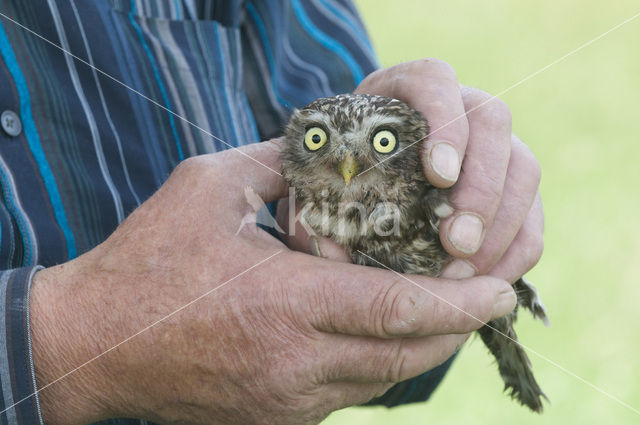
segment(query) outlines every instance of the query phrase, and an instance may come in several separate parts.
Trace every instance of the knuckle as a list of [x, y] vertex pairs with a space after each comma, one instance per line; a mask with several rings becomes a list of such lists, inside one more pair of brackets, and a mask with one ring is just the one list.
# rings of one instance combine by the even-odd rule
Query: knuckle
[[373, 87], [380, 86], [381, 82], [389, 81], [393, 76], [396, 71], [394, 66], [390, 68], [384, 68], [378, 69], [372, 72], [365, 77], [354, 91], [356, 93], [369, 93]]
[[523, 244], [522, 242], [524, 253], [523, 258], [525, 265], [527, 271], [533, 268], [538, 262], [542, 256], [544, 248], [544, 241], [541, 232], [535, 231], [526, 227], [523, 230]]
[[196, 167], [199, 161], [198, 157], [189, 157], [180, 162], [176, 167], [174, 171], [176, 174], [179, 173], [184, 173]]
[[446, 76], [457, 80], [457, 77], [454, 68], [448, 63], [440, 59], [431, 57], [420, 59], [415, 61], [414, 64], [429, 70], [434, 71], [443, 76]]
[[503, 183], [497, 176], [486, 174], [483, 179], [469, 179], [467, 182], [468, 186], [465, 190], [455, 194], [451, 201], [457, 209], [466, 211], [470, 210], [480, 215], [485, 221], [485, 225], [490, 225], [490, 218], [495, 212], [502, 197], [504, 188]]
[[540, 164], [532, 154], [533, 159], [529, 164], [531, 168], [529, 172], [533, 181], [534, 182], [536, 187], [538, 187], [540, 183], [542, 176], [542, 171], [541, 166]]
[[462, 92], [465, 105], [468, 111], [482, 119], [488, 123], [492, 123], [497, 126], [506, 126], [511, 127], [512, 119], [512, 115], [509, 107], [505, 101], [479, 89], [473, 88], [463, 88]]
[[491, 98], [490, 94], [482, 90], [478, 89], [474, 87], [469, 87], [465, 86], [461, 88], [462, 95], [465, 105], [467, 109], [471, 109], [478, 108], [482, 104], [486, 102]]
[[199, 155], [197, 156], [189, 157], [180, 162], [176, 167], [174, 171], [175, 175], [185, 176], [189, 176], [199, 174], [206, 172], [211, 172], [215, 170], [215, 167], [212, 166], [210, 157], [206, 155]]
[[512, 136], [513, 140], [512, 156], [516, 157], [519, 162], [518, 168], [520, 174], [525, 174], [536, 187], [539, 185], [542, 172], [540, 164], [531, 150], [521, 141], [516, 136]]
[[408, 378], [410, 374], [407, 373], [408, 357], [406, 353], [402, 351], [402, 346], [400, 343], [398, 346], [398, 352], [395, 358], [389, 371], [388, 382], [398, 383]]
[[504, 101], [498, 98], [492, 97], [481, 103], [478, 109], [479, 114], [484, 121], [498, 128], [504, 128], [508, 127], [510, 130], [512, 123], [512, 117], [510, 109]]
[[471, 319], [471, 317], [477, 317], [476, 306], [469, 297], [461, 297], [452, 304], [439, 299], [437, 303], [434, 303], [434, 307], [431, 311], [431, 315], [430, 319], [431, 323], [437, 324], [438, 330], [438, 334], [442, 334], [457, 333], [461, 331], [468, 331], [476, 329], [479, 325], [474, 327], [476, 321]]
[[382, 396], [393, 387], [393, 383], [381, 383], [376, 386], [376, 389], [374, 395], [373, 393], [371, 398], [377, 397], [381, 397]]
[[189, 169], [192, 168], [198, 168], [205, 167], [205, 165], [209, 163], [208, 159], [206, 155], [199, 155], [197, 156], [193, 156], [185, 159], [179, 164], [182, 166]]
[[408, 378], [410, 376], [408, 369], [409, 360], [407, 351], [403, 349], [405, 344], [400, 340], [390, 345], [390, 349], [385, 353], [380, 370], [383, 371], [381, 378], [383, 382], [394, 383], [400, 382]]
[[[452, 84], [458, 87], [457, 77], [453, 68], [447, 63], [439, 59], [433, 58], [425, 58], [397, 65], [389, 69], [390, 73], [386, 77], [391, 80], [395, 91], [401, 93], [406, 96], [412, 95], [416, 84], [423, 85], [425, 81], [439, 81], [446, 82], [445, 86], [449, 88]], [[431, 84], [429, 88], [433, 91], [438, 85]], [[415, 84], [406, 84], [411, 81]], [[432, 95], [434, 99], [438, 96]]]
[[490, 101], [488, 102], [489, 108], [494, 115], [501, 116], [505, 120], [511, 121], [512, 115], [509, 107], [505, 101], [499, 98], [492, 96]]
[[482, 184], [472, 183], [473, 188], [475, 193], [481, 197], [483, 202], [479, 205], [489, 205], [497, 203], [502, 197], [504, 188], [503, 184], [503, 180], [497, 176], [493, 175], [487, 175]]
[[416, 318], [416, 314], [419, 295], [414, 292], [405, 282], [393, 281], [390, 285], [382, 289], [374, 299], [370, 316], [373, 322], [372, 327], [377, 334], [386, 337], [409, 335], [417, 331], [418, 325]]
[[534, 189], [538, 187], [541, 180], [542, 171], [540, 165], [531, 152], [527, 150], [529, 154], [521, 168], [522, 169], [521, 173], [525, 174], [529, 180], [531, 185]]
[[395, 384], [391, 382], [387, 382], [383, 383], [378, 383], [370, 384], [365, 391], [363, 391], [362, 397], [358, 404], [364, 404], [368, 402], [377, 397], [381, 397], [389, 391]]

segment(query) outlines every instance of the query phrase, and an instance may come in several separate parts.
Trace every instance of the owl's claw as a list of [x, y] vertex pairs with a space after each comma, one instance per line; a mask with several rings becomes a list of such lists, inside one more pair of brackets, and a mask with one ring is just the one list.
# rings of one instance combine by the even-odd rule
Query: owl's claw
[[551, 325], [546, 313], [546, 308], [543, 304], [534, 285], [523, 276], [514, 283], [514, 289], [517, 295], [518, 300], [518, 304], [524, 308], [529, 310], [535, 318], [541, 320], [547, 328]]
[[318, 238], [315, 236], [310, 236], [310, 248], [312, 255], [317, 256], [315, 257], [327, 258], [327, 257], [322, 251], [319, 244]]

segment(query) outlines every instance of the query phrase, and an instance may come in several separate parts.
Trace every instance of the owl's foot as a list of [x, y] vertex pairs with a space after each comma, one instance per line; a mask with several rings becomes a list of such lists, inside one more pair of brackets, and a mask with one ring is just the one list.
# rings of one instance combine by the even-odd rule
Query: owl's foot
[[542, 399], [548, 399], [537, 383], [533, 374], [530, 361], [521, 345], [513, 328], [516, 315], [515, 310], [510, 315], [491, 321], [478, 331], [483, 341], [492, 353], [496, 359], [500, 374], [505, 384], [505, 389], [511, 397], [517, 400], [522, 404], [528, 406], [531, 410], [539, 413], [543, 411]]
[[524, 308], [530, 311], [534, 318], [541, 320], [548, 328], [551, 325], [546, 314], [546, 309], [542, 302], [534, 285], [528, 281], [525, 277], [522, 277], [516, 281], [513, 286], [516, 293], [517, 294], [518, 304]]
[[310, 248], [312, 255], [317, 256], [315, 257], [327, 258], [327, 256], [325, 255], [320, 247], [319, 241], [317, 237], [315, 236], [311, 236], [309, 237], [310, 241]]

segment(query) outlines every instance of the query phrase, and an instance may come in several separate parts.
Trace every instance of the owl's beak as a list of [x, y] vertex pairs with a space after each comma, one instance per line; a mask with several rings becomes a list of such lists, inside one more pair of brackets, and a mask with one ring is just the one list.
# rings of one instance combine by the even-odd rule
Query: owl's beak
[[348, 185], [350, 181], [359, 171], [359, 167], [352, 153], [348, 151], [343, 158], [339, 165], [339, 170], [343, 177], [346, 185]]

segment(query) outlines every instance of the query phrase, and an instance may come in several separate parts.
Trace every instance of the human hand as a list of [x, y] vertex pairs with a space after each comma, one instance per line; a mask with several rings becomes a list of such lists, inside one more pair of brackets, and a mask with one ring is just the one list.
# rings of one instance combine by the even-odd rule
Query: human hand
[[411, 275], [412, 283], [391, 271], [334, 262], [328, 268], [325, 260], [292, 251], [253, 224], [237, 228], [251, 210], [245, 198], [245, 187], [251, 187], [266, 203], [286, 195], [286, 184], [280, 176], [253, 161], [248, 156], [274, 170], [280, 170], [277, 141], [242, 147], [243, 156], [234, 150], [185, 160], [156, 194], [135, 211], [104, 243], [73, 261], [35, 273], [30, 302], [33, 355], [45, 424], [82, 424], [113, 417], [140, 417], [160, 423], [221, 424], [316, 424], [332, 410], [363, 402], [386, 391], [392, 384], [419, 374], [446, 360], [481, 323], [508, 313], [515, 305], [515, 293], [504, 280], [483, 276], [456, 282]]
[[[355, 92], [381, 95], [401, 100], [422, 113], [429, 122], [431, 133], [423, 145], [423, 169], [430, 183], [441, 188], [453, 186], [449, 200], [453, 210], [450, 216], [441, 221], [440, 232], [444, 248], [457, 259], [446, 267], [441, 276], [451, 278], [462, 278], [480, 274], [489, 274], [513, 282], [523, 275], [537, 263], [542, 253], [543, 212], [538, 190], [541, 169], [527, 146], [511, 133], [511, 115], [506, 103], [479, 90], [460, 86], [453, 70], [448, 64], [436, 59], [427, 59], [406, 63], [374, 72], [364, 79]], [[318, 251], [318, 244], [323, 256], [346, 261], [345, 254], [327, 239], [313, 240], [311, 245], [304, 235], [304, 228], [296, 229], [296, 237], [288, 240], [289, 245], [297, 249]], [[286, 211], [280, 208], [281, 222], [286, 223]]]

